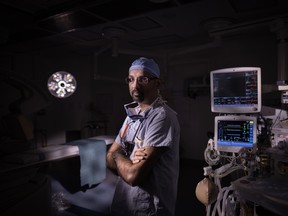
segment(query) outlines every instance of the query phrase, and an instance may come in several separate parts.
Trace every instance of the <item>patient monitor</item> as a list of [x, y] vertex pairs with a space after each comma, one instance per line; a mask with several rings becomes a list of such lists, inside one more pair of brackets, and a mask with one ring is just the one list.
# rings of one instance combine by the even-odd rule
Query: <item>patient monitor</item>
[[238, 152], [244, 148], [248, 149], [252, 149], [256, 147], [257, 131], [257, 117], [253, 116], [246, 116], [242, 115], [238, 116], [234, 115], [228, 115], [226, 116], [216, 116], [215, 119], [214, 135], [215, 149], [219, 151], [226, 152]]

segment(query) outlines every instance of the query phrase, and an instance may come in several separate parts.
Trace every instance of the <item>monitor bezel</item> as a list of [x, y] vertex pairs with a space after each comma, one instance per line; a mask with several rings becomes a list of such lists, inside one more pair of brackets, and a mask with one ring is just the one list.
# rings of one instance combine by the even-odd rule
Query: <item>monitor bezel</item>
[[[240, 114], [245, 113], [257, 113], [261, 112], [262, 103], [261, 80], [261, 68], [259, 67], [235, 67], [233, 68], [225, 68], [211, 71], [210, 74], [210, 89], [211, 111], [214, 113]], [[243, 106], [235, 104], [236, 105], [226, 106], [218, 106], [214, 104], [214, 84], [215, 84], [213, 79], [214, 75], [220, 74], [231, 73], [244, 73], [248, 71], [256, 71], [257, 73], [257, 100], [258, 98], [257, 104], [256, 104], [249, 106]]]
[[[228, 116], [217, 116], [215, 117], [214, 126], [214, 145], [216, 150], [222, 152], [228, 152], [239, 153], [241, 150], [246, 149], [255, 149], [257, 144], [257, 117], [255, 116], [246, 116], [242, 115], [238, 116], [226, 115]], [[253, 142], [251, 148], [249, 145], [249, 147], [234, 145], [229, 146], [225, 145], [222, 145], [218, 143], [218, 121], [252, 121], [254, 122], [253, 127]]]

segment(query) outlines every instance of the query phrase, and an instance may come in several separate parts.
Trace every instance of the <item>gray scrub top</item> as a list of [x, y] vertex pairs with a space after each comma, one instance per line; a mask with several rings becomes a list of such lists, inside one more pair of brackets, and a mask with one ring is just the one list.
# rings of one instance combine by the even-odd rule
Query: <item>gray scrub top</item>
[[[156, 215], [170, 216], [174, 215], [177, 196], [177, 190], [179, 171], [179, 150], [180, 128], [176, 112], [160, 99], [157, 99], [151, 106], [151, 107], [142, 114], [143, 118], [134, 121], [129, 117], [127, 116], [119, 133], [115, 141], [120, 145], [124, 145], [124, 142], [129, 142], [134, 147], [133, 151], [138, 148], [147, 146], [162, 147], [167, 147], [168, 149], [163, 154], [153, 168], [150, 177], [142, 185], [132, 187], [119, 177], [116, 188], [111, 210], [112, 215], [122, 216], [120, 215], [130, 216], [135, 215], [139, 216]], [[127, 128], [126, 132], [122, 132]]]

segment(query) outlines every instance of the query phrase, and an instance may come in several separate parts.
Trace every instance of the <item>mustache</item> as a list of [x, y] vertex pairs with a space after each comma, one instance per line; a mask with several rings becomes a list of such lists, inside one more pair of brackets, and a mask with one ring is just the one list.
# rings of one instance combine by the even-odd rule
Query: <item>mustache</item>
[[[138, 89], [135, 89], [131, 91], [131, 95], [134, 101], [141, 102], [144, 100], [144, 92]], [[135, 93], [137, 96], [134, 96]]]
[[135, 89], [131, 91], [132, 95], [134, 93], [143, 94], [143, 91], [142, 91], [138, 89]]

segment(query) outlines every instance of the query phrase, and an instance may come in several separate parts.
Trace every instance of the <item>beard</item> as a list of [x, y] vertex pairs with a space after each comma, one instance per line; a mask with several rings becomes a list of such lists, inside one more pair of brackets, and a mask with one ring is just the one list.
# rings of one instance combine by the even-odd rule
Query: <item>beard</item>
[[136, 90], [132, 90], [131, 92], [131, 96], [133, 100], [133, 101], [138, 102], [143, 102], [144, 100], [144, 92], [138, 89], [134, 89]]

